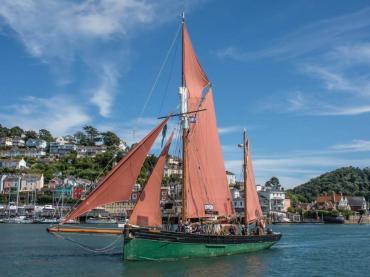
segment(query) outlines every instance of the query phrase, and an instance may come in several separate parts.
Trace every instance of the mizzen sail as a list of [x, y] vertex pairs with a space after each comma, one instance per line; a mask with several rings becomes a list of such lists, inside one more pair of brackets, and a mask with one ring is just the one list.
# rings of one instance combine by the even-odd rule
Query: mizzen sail
[[168, 141], [163, 149], [155, 166], [147, 182], [142, 191], [130, 217], [129, 222], [130, 224], [137, 225], [143, 227], [161, 227], [162, 223], [161, 210], [160, 208], [161, 186], [164, 171], [164, 167], [173, 136], [173, 132]]
[[183, 80], [188, 92], [188, 107], [189, 111], [193, 111], [201, 109], [205, 109], [204, 111], [198, 112], [190, 122], [189, 130], [185, 136], [186, 143], [184, 149], [185, 161], [185, 181], [184, 188], [186, 191], [185, 218], [200, 218], [215, 215], [228, 217], [234, 215], [234, 211], [226, 176], [223, 157], [219, 138], [212, 92], [209, 81], [199, 62], [194, 50], [187, 30], [185, 24], [183, 24]]
[[169, 118], [166, 118], [156, 127], [132, 149], [101, 181], [99, 185], [88, 195], [86, 199], [82, 202], [70, 214], [69, 213], [63, 222], [64, 223], [70, 220], [76, 218], [97, 207], [98, 206], [115, 202], [128, 200], [132, 192], [133, 185], [134, 185], [147, 155], [151, 148], [155, 140], [167, 122]]
[[246, 212], [247, 216], [245, 218], [245, 223], [253, 222], [263, 217], [263, 215], [260, 204], [258, 194], [257, 194], [255, 178], [254, 173], [252, 161], [250, 153], [249, 140], [246, 143], [246, 152], [247, 150], [245, 161], [246, 186], [245, 190], [246, 194]]

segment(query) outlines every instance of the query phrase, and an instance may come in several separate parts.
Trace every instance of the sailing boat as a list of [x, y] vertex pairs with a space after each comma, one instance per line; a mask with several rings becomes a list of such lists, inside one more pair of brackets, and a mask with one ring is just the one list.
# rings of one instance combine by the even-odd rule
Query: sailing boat
[[[78, 217], [86, 213], [97, 206], [109, 203], [128, 200], [145, 159], [154, 142], [171, 117], [180, 116], [182, 128], [182, 211], [181, 218], [182, 222], [197, 222], [205, 231], [196, 233], [180, 231], [165, 231], [161, 229], [162, 221], [160, 206], [160, 190], [166, 158], [170, 147], [173, 134], [169, 138], [161, 153], [157, 162], [142, 191], [124, 230], [124, 260], [164, 260], [191, 257], [202, 257], [226, 255], [249, 252], [269, 248], [281, 238], [281, 234], [272, 232], [255, 234], [249, 234], [249, 225], [253, 223], [263, 226], [263, 217], [256, 190], [252, 164], [250, 156], [249, 145], [244, 134], [243, 147], [244, 153], [245, 212], [244, 221], [247, 228], [243, 235], [227, 235], [214, 231], [225, 227], [230, 228], [234, 225], [219, 224], [237, 219], [228, 185], [217, 127], [212, 91], [212, 85], [201, 66], [193, 48], [187, 28], [183, 18], [182, 25], [182, 83], [179, 89], [180, 99], [180, 114], [168, 116], [131, 150], [111, 171], [77, 208], [65, 217], [65, 222]], [[66, 227], [49, 227], [48, 232], [71, 232]], [[116, 229], [110, 233], [117, 233]]]

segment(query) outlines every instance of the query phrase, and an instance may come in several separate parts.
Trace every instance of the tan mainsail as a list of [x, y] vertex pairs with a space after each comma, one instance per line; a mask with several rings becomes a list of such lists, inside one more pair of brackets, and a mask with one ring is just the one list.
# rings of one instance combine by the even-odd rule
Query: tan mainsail
[[188, 107], [189, 111], [204, 109], [203, 111], [196, 113], [193, 120], [190, 120], [189, 130], [185, 137], [186, 141], [184, 150], [185, 160], [185, 182], [184, 187], [186, 191], [185, 218], [201, 218], [210, 216], [214, 214], [227, 217], [232, 216], [235, 214], [227, 181], [221, 147], [219, 139], [212, 93], [208, 79], [199, 62], [192, 46], [190, 38], [187, 30], [185, 24], [183, 24], [183, 63], [184, 85], [188, 91]]
[[249, 139], [246, 143], [246, 152], [247, 150], [246, 157], [245, 165], [246, 167], [246, 201], [247, 205], [246, 206], [247, 216], [245, 219], [246, 223], [250, 223], [255, 221], [263, 217], [263, 215], [260, 204], [258, 194], [257, 194], [255, 178], [254, 173], [250, 150]]
[[173, 136], [173, 131], [171, 136], [163, 149], [155, 166], [146, 184], [143, 189], [130, 217], [129, 222], [130, 224], [137, 225], [143, 227], [161, 227], [162, 223], [161, 211], [160, 207], [161, 189], [161, 185], [164, 171], [164, 167]]
[[128, 200], [132, 192], [133, 185], [134, 185], [147, 155], [157, 137], [169, 119], [169, 117], [165, 119], [144, 138], [109, 172], [107, 176], [105, 176], [97, 187], [88, 195], [86, 199], [82, 202], [64, 219], [63, 224], [69, 220], [76, 218], [97, 207], [98, 206], [115, 202]]

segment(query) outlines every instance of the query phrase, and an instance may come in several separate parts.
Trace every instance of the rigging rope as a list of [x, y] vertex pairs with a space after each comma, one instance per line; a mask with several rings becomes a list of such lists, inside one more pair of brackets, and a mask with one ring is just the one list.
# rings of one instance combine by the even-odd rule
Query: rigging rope
[[101, 248], [97, 248], [95, 249], [91, 248], [85, 244], [83, 244], [73, 239], [68, 237], [64, 237], [60, 234], [56, 233], [52, 233], [55, 237], [68, 241], [87, 251], [98, 254], [101, 254], [109, 252], [115, 249], [118, 242], [122, 240], [123, 242], [123, 235], [118, 236], [117, 238], [106, 246]]
[[164, 69], [169, 57], [172, 50], [174, 46], [179, 34], [181, 30], [182, 24], [180, 24], [173, 39], [169, 49], [168, 50], [164, 60], [157, 74], [153, 84], [144, 103], [143, 107], [138, 117], [135, 121], [133, 129], [133, 136], [135, 140], [135, 131], [136, 131], [139, 119], [140, 119], [145, 111], [148, 104], [157, 85], [163, 70]]

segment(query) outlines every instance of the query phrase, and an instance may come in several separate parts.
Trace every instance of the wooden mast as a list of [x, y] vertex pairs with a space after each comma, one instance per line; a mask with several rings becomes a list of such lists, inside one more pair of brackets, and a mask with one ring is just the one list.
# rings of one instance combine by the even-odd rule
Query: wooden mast
[[[182, 215], [181, 217], [183, 222], [187, 221], [186, 208], [186, 157], [185, 153], [186, 149], [187, 133], [188, 130], [185, 121], [187, 120], [187, 116], [185, 113], [182, 118], [183, 123], [182, 146]], [[185, 22], [184, 11], [182, 14], [182, 52], [181, 73], [181, 87], [182, 93], [187, 93], [185, 86], [184, 65], [184, 26]], [[180, 112], [184, 112], [183, 110]], [[184, 97], [181, 98], [184, 99]]]
[[243, 136], [243, 166], [244, 184], [244, 190], [245, 194], [244, 204], [244, 212], [245, 216], [244, 219], [247, 230], [247, 232], [249, 228], [248, 217], [248, 211], [247, 202], [248, 204], [247, 197], [247, 151], [248, 151], [246, 135], [246, 131], [244, 129]]

